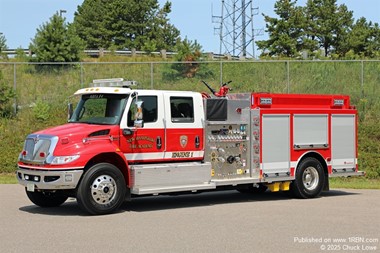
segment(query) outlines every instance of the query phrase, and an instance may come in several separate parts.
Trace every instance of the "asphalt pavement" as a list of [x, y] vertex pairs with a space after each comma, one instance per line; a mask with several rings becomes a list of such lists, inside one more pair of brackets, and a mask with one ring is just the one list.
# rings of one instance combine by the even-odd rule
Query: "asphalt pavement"
[[75, 199], [70, 199], [59, 208], [41, 208], [34, 205], [28, 200], [22, 186], [18, 185], [0, 185], [0, 252], [134, 252], [229, 252], [322, 252], [326, 251], [341, 252], [380, 252], [380, 190], [365, 190], [335, 189], [325, 193], [318, 199], [294, 199], [283, 193], [268, 193], [253, 195], [240, 193], [236, 191], [214, 192], [176, 196], [157, 196], [137, 198], [125, 203], [117, 213], [103, 216], [90, 216], [79, 209]]

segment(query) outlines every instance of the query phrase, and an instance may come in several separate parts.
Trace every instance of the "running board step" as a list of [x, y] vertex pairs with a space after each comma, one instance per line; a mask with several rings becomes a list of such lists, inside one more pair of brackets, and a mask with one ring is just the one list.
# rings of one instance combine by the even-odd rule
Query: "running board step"
[[187, 185], [173, 186], [153, 187], [143, 187], [139, 188], [133, 187], [131, 193], [134, 194], [138, 195], [155, 194], [165, 193], [180, 192], [188, 192], [188, 191], [192, 192], [196, 192], [199, 190], [206, 190], [215, 189], [216, 185], [213, 183], [203, 183], [205, 184]]
[[169, 163], [147, 164], [135, 165], [131, 166], [131, 178], [133, 187], [131, 189], [131, 194], [155, 194], [168, 192], [191, 191], [210, 189], [216, 188], [215, 184], [211, 183], [211, 163], [207, 162], [204, 163], [200, 162], [178, 162], [174, 163]]

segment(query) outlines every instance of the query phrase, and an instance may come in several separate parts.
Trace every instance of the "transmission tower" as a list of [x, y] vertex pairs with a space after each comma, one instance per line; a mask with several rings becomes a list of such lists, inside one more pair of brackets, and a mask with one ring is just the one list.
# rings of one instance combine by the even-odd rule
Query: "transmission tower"
[[248, 57], [255, 57], [255, 49], [254, 40], [256, 35], [261, 35], [263, 29], [255, 31], [253, 27], [253, 16], [258, 14], [258, 8], [253, 8], [253, 0], [222, 0], [221, 8], [221, 16], [212, 15], [212, 22], [218, 24], [214, 29], [214, 34], [218, 35], [220, 39], [220, 54], [226, 53], [233, 56]]

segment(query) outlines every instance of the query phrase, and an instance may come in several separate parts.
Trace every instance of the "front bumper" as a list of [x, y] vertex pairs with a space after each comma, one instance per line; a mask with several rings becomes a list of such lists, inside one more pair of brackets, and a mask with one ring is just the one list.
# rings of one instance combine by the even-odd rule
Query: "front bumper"
[[50, 190], [58, 190], [75, 189], [78, 184], [81, 177], [83, 173], [83, 170], [63, 170], [59, 171], [51, 170], [34, 170], [23, 168], [19, 168], [16, 173], [19, 184], [24, 185], [22, 186], [28, 187], [33, 186], [33, 189]]

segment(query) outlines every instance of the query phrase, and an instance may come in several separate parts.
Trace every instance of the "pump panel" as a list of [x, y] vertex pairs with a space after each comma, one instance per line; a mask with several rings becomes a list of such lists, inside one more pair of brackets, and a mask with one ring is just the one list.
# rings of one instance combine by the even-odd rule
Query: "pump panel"
[[212, 172], [211, 174], [213, 179], [233, 179], [237, 178], [250, 177], [249, 141], [249, 127], [248, 123], [238, 124], [214, 124], [210, 123], [207, 127], [206, 141], [208, 145], [205, 159], [211, 162], [212, 168]]

